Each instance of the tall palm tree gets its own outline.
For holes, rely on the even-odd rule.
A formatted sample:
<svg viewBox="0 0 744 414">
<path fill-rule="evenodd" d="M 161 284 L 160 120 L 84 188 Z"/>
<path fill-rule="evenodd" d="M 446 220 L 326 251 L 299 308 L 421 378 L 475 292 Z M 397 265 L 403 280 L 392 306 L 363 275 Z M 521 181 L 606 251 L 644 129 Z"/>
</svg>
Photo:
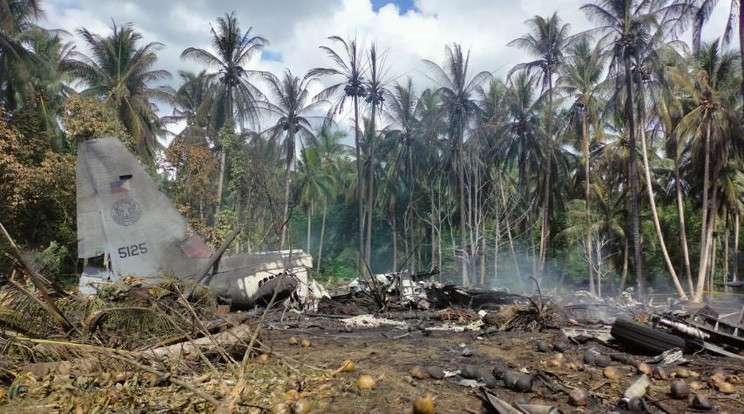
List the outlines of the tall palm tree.
<svg viewBox="0 0 744 414">
<path fill-rule="evenodd" d="M 169 79 L 169 71 L 153 69 L 157 61 L 157 54 L 164 46 L 157 42 L 140 45 L 143 36 L 134 30 L 133 25 L 128 23 L 120 27 L 113 23 L 111 35 L 104 37 L 81 28 L 78 32 L 83 38 L 91 52 L 90 57 L 75 51 L 74 58 L 66 66 L 73 77 L 79 80 L 88 87 L 82 93 L 103 98 L 106 103 L 116 110 L 122 122 L 135 141 L 140 154 L 147 159 L 151 159 L 157 149 L 162 147 L 158 139 L 166 134 L 164 124 L 157 114 L 157 109 L 153 101 L 171 102 L 172 96 L 168 89 L 163 87 L 154 87 L 151 83 Z"/>
<path fill-rule="evenodd" d="M 468 269 L 466 253 L 466 222 L 467 212 L 465 208 L 465 187 L 463 147 L 466 131 L 478 110 L 476 93 L 481 84 L 490 78 L 491 74 L 485 71 L 479 72 L 471 78 L 468 73 L 469 65 L 469 52 L 464 54 L 460 44 L 446 45 L 444 67 L 440 66 L 432 61 L 424 60 L 432 74 L 433 78 L 439 85 L 436 93 L 440 95 L 449 125 L 448 133 L 452 146 L 454 164 L 457 171 L 460 215 L 460 247 L 463 252 L 461 259 L 461 272 L 463 285 L 469 285 Z"/>
<path fill-rule="evenodd" d="M 677 131 L 680 135 L 691 138 L 691 149 L 695 154 L 695 159 L 703 159 L 702 172 L 703 176 L 702 195 L 702 220 L 700 257 L 697 282 L 693 300 L 700 301 L 709 271 L 709 262 L 717 211 L 721 201 L 718 197 L 718 183 L 722 169 L 725 167 L 732 147 L 731 132 L 738 124 L 734 101 L 738 92 L 735 66 L 739 57 L 730 52 L 722 52 L 719 48 L 719 41 L 701 46 L 700 50 L 691 59 L 691 73 L 677 72 L 673 79 L 681 85 L 686 103 L 691 108 L 682 119 L 677 127 Z"/>
<path fill-rule="evenodd" d="M 563 23 L 555 12 L 553 15 L 546 18 L 537 15 L 525 22 L 530 27 L 531 32 L 510 42 L 509 45 L 524 49 L 537 58 L 533 61 L 516 65 L 514 70 L 536 71 L 543 89 L 547 94 L 548 101 L 546 129 L 547 136 L 546 161 L 543 208 L 538 269 L 538 274 L 542 274 L 545 260 L 549 235 L 550 191 L 552 167 L 552 158 L 554 135 L 552 123 L 553 111 L 553 77 L 558 74 L 559 68 L 563 60 L 563 52 L 568 42 L 568 36 L 570 25 Z"/>
<path fill-rule="evenodd" d="M 44 15 L 38 0 L 0 0 L 0 102 L 11 109 L 15 108 L 17 101 L 16 90 L 18 86 L 17 72 L 26 70 L 23 60 L 34 59 L 33 53 L 27 48 L 27 44 L 23 38 L 23 34 L 27 33 L 35 28 L 34 23 Z"/>
<path fill-rule="evenodd" d="M 718 4 L 718 0 L 679 0 L 684 4 L 689 7 L 685 12 L 686 17 L 691 18 L 693 23 L 693 52 L 699 51 L 702 34 L 702 29 L 709 20 L 713 12 Z M 738 23 L 739 57 L 742 71 L 744 73 L 744 24 L 741 23 L 744 18 L 744 2 L 737 0 L 731 0 L 730 3 L 728 17 L 722 36 L 724 46 L 729 44 L 732 36 L 735 23 Z M 744 79 L 743 77 L 740 86 L 740 93 L 744 96 Z"/>
<path fill-rule="evenodd" d="M 636 167 L 636 121 L 634 112 L 631 62 L 635 60 L 636 55 L 645 48 L 646 44 L 660 25 L 656 18 L 661 11 L 660 1 L 626 0 L 598 0 L 597 3 L 584 4 L 581 8 L 592 21 L 600 25 L 589 32 L 598 33 L 612 51 L 611 73 L 625 82 L 617 84 L 619 90 L 623 84 L 625 93 L 624 114 L 628 124 L 629 138 L 629 177 L 632 235 L 634 258 L 634 271 L 640 294 L 643 284 L 641 255 L 637 174 Z"/>
<path fill-rule="evenodd" d="M 61 38 L 62 34 L 43 30 L 26 31 L 21 37 L 33 53 L 34 58 L 25 58 L 28 64 L 20 79 L 23 85 L 18 89 L 20 102 L 26 107 L 34 109 L 37 113 L 40 121 L 44 128 L 53 138 L 54 149 L 61 150 L 64 145 L 64 134 L 59 124 L 62 108 L 67 97 L 73 94 L 74 90 L 68 86 L 70 76 L 63 70 L 69 62 L 75 47 L 72 42 L 66 42 Z"/>
<path fill-rule="evenodd" d="M 589 283 L 591 292 L 594 288 L 592 258 L 591 201 L 590 146 L 590 123 L 594 133 L 601 133 L 602 128 L 600 118 L 600 113 L 604 100 L 602 96 L 603 83 L 602 79 L 606 62 L 606 55 L 602 53 L 600 45 L 591 46 L 588 39 L 583 38 L 571 46 L 569 55 L 561 69 L 561 73 L 557 82 L 559 91 L 567 96 L 572 96 L 574 100 L 572 104 L 572 115 L 580 131 L 581 139 L 581 150 L 584 167 L 584 176 L 585 238 L 587 250 Z"/>
<path fill-rule="evenodd" d="M 369 48 L 368 61 L 369 76 L 365 83 L 365 88 L 366 92 L 365 101 L 370 107 L 370 128 L 372 132 L 368 137 L 368 157 L 370 165 L 368 179 L 366 203 L 366 237 L 365 260 L 369 265 L 371 258 L 372 222 L 375 194 L 374 185 L 376 130 L 376 124 L 378 113 L 382 108 L 386 92 L 384 81 L 385 72 L 384 63 L 384 58 L 378 55 L 376 46 L 373 42 Z"/>
<path fill-rule="evenodd" d="M 266 39 L 260 36 L 253 36 L 251 26 L 245 32 L 241 32 L 235 11 L 217 19 L 217 29 L 211 28 L 211 45 L 216 54 L 204 49 L 190 47 L 185 49 L 181 54 L 182 58 L 190 59 L 204 64 L 215 71 L 206 76 L 216 79 L 220 86 L 214 98 L 214 104 L 211 111 L 215 130 L 219 130 L 224 124 L 236 120 L 242 126 L 248 123 L 257 124 L 258 116 L 257 101 L 263 97 L 260 91 L 250 80 L 250 75 L 254 73 L 244 67 L 269 43 Z M 218 201 L 217 210 L 220 210 L 224 183 L 226 154 L 221 150 L 221 159 L 220 176 L 218 186 Z"/>
<path fill-rule="evenodd" d="M 359 99 L 366 95 L 366 88 L 364 84 L 364 74 L 363 53 L 358 44 L 356 38 L 345 40 L 338 36 L 332 36 L 328 38 L 340 47 L 340 54 L 332 48 L 324 45 L 319 47 L 334 61 L 335 67 L 315 68 L 310 70 L 308 75 L 322 77 L 330 76 L 340 80 L 327 87 L 315 97 L 319 100 L 335 100 L 329 114 L 329 120 L 334 113 L 342 112 L 347 99 L 352 100 L 355 137 L 356 166 L 357 180 L 356 188 L 357 194 L 359 243 L 358 247 L 359 255 L 358 271 L 362 273 L 364 268 L 361 261 L 365 246 L 364 241 L 364 215 L 362 173 L 362 161 L 360 144 L 361 138 L 361 130 L 359 120 Z"/>
<path fill-rule="evenodd" d="M 418 117 L 420 110 L 420 101 L 415 91 L 412 80 L 409 76 L 404 84 L 396 83 L 386 93 L 386 105 L 383 111 L 389 125 L 386 131 L 386 139 L 397 142 L 398 146 L 397 157 L 391 165 L 386 168 L 382 202 L 389 217 L 394 235 L 394 269 L 397 269 L 397 226 L 396 217 L 397 197 L 401 195 L 403 187 L 407 190 L 407 202 L 405 220 L 411 220 L 407 223 L 408 228 L 412 228 L 414 195 L 417 181 L 416 172 L 422 172 L 423 169 L 414 167 L 414 159 L 420 168 L 425 160 L 422 156 L 426 151 L 421 134 L 423 132 Z M 397 176 L 403 178 L 406 186 L 401 186 L 393 179 Z M 409 231 L 408 236 L 413 237 L 414 231 Z M 410 245 L 415 245 L 411 238 Z"/>
<path fill-rule="evenodd" d="M 214 79 L 208 76 L 205 69 L 198 73 L 183 71 L 179 71 L 179 76 L 182 82 L 174 94 L 173 109 L 173 114 L 162 118 L 166 123 L 185 122 L 187 126 L 174 138 L 174 142 L 194 143 L 195 142 L 206 143 L 210 136 L 215 137 L 215 125 L 211 121 L 210 108 L 213 103 L 215 93 Z"/>
<path fill-rule="evenodd" d="M 665 152 L 673 163 L 673 181 L 679 225 L 680 239 L 683 266 L 689 292 L 693 295 L 695 290 L 693 282 L 687 233 L 687 225 L 685 217 L 684 198 L 690 184 L 684 180 L 681 171 L 688 155 L 685 151 L 686 146 L 683 138 L 679 135 L 677 127 L 684 114 L 684 102 L 678 98 L 683 94 L 680 85 L 669 76 L 680 69 L 680 65 L 684 65 L 683 58 L 669 49 L 661 54 L 661 58 L 657 64 L 653 66 L 654 76 L 658 81 L 658 87 L 652 89 L 653 99 L 652 115 L 654 116 L 658 130 L 664 134 L 665 142 Z"/>
<path fill-rule="evenodd" d="M 312 146 L 307 146 L 302 152 L 302 159 L 300 167 L 298 168 L 300 189 L 299 204 L 306 213 L 307 221 L 307 238 L 306 245 L 308 254 L 311 254 L 311 226 L 315 203 L 322 202 L 328 198 L 332 192 L 334 177 L 328 174 L 328 171 L 324 168 L 322 155 L 318 147 Z"/>
<path fill-rule="evenodd" d="M 326 182 L 328 192 L 323 194 L 321 200 L 323 209 L 321 227 L 316 266 L 316 270 L 320 270 L 323 250 L 325 231 L 329 200 L 335 200 L 340 188 L 342 175 L 341 168 L 342 161 L 350 151 L 350 147 L 345 145 L 340 142 L 346 135 L 341 131 L 332 131 L 329 126 L 325 125 L 313 137 L 308 147 L 312 147 L 318 154 L 321 160 L 321 168 L 325 176 L 330 179 Z"/>
<path fill-rule="evenodd" d="M 275 124 L 267 130 L 270 137 L 276 139 L 283 136 L 283 149 L 285 157 L 285 181 L 283 215 L 283 225 L 280 240 L 280 249 L 284 248 L 286 237 L 286 230 L 288 218 L 292 168 L 296 160 L 296 138 L 308 140 L 313 136 L 312 126 L 310 122 L 312 112 L 317 109 L 321 102 L 311 100 L 308 90 L 308 85 L 315 79 L 309 75 L 302 79 L 293 75 L 290 71 L 286 70 L 282 79 L 268 72 L 261 72 L 269 85 L 271 101 L 260 102 L 259 106 L 269 114 L 277 117 Z"/>
</svg>

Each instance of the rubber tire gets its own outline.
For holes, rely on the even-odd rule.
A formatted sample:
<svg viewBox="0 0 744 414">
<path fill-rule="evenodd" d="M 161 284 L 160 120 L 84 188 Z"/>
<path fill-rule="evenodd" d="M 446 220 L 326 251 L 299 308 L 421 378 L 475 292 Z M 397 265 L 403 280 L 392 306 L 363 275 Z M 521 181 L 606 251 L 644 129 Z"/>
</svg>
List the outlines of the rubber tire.
<svg viewBox="0 0 744 414">
<path fill-rule="evenodd" d="M 657 355 L 674 348 L 679 348 L 684 350 L 686 347 L 686 342 L 683 338 L 636 323 L 626 319 L 617 318 L 613 325 L 610 333 L 616 340 L 628 346 L 635 346 Z"/>
</svg>

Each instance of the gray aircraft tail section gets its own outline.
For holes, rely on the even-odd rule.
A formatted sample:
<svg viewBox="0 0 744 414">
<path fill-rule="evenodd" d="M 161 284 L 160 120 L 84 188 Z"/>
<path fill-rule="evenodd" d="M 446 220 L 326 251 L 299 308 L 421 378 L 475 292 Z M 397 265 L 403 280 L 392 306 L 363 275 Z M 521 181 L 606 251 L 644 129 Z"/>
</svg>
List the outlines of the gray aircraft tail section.
<svg viewBox="0 0 744 414">
<path fill-rule="evenodd" d="M 185 220 L 136 159 L 117 138 L 101 138 L 86 141 L 80 144 L 77 160 L 78 248 L 80 259 L 99 256 L 106 252 L 110 253 L 111 269 L 117 277 L 132 275 L 143 277 L 155 277 L 164 273 L 183 279 L 191 279 L 198 277 L 195 273 L 205 263 L 212 252 L 197 234 L 189 234 Z"/>
</svg>

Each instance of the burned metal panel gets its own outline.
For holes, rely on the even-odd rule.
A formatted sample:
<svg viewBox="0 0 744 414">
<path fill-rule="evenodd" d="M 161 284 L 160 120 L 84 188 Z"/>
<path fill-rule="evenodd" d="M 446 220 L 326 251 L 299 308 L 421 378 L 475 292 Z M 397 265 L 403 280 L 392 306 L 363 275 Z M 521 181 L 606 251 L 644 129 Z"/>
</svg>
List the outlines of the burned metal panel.
<svg viewBox="0 0 744 414">
<path fill-rule="evenodd" d="M 132 275 L 145 277 L 168 273 L 184 279 L 196 277 L 195 273 L 206 260 L 200 248 L 197 254 L 185 254 L 194 243 L 189 237 L 185 220 L 124 145 L 116 138 L 101 138 L 83 142 L 78 153 L 78 181 L 82 184 L 78 191 L 78 213 L 82 220 L 83 235 L 79 234 L 83 257 L 90 257 L 100 250 L 107 250 L 111 257 L 112 269 L 117 276 Z M 94 220 L 98 211 L 98 221 Z"/>
</svg>

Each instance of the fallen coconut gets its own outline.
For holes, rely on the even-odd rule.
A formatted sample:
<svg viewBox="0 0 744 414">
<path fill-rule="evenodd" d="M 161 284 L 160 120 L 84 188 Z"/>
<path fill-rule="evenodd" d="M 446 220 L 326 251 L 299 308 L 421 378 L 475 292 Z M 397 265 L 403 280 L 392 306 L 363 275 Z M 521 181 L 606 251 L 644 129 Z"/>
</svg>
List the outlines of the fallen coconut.
<svg viewBox="0 0 744 414">
<path fill-rule="evenodd" d="M 440 367 L 434 366 L 432 366 L 427 368 L 427 372 L 430 377 L 436 379 L 443 379 L 445 376 L 444 370 Z"/>
<path fill-rule="evenodd" d="M 611 366 L 604 368 L 603 373 L 604 377 L 610 380 L 615 381 L 620 380 L 618 379 L 622 378 L 622 373 L 615 367 Z"/>
<path fill-rule="evenodd" d="M 345 360 L 341 365 L 340 370 L 339 368 L 340 372 L 353 372 L 355 369 L 355 364 L 350 360 Z"/>
<path fill-rule="evenodd" d="M 564 356 L 562 353 L 559 353 L 554 356 L 552 360 L 549 361 L 549 364 L 553 367 L 559 367 L 561 366 L 563 362 Z"/>
<path fill-rule="evenodd" d="M 707 387 L 706 383 L 699 381 L 692 381 L 690 384 L 690 388 L 694 390 L 699 390 L 703 389 Z"/>
<path fill-rule="evenodd" d="M 479 377 L 479 380 L 483 382 L 487 388 L 492 389 L 496 388 L 498 381 L 491 373 L 485 372 Z"/>
<path fill-rule="evenodd" d="M 588 391 L 584 389 L 580 388 L 576 388 L 569 392 L 569 396 L 568 403 L 573 406 L 583 406 L 587 405 Z"/>
<path fill-rule="evenodd" d="M 293 336 L 288 339 L 288 344 L 291 346 L 295 346 L 299 343 L 297 339 Z"/>
<path fill-rule="evenodd" d="M 657 366 L 652 370 L 652 375 L 654 379 L 667 380 L 669 379 L 669 375 L 664 367 L 658 366 Z"/>
<path fill-rule="evenodd" d="M 422 366 L 413 366 L 408 372 L 408 374 L 412 377 L 416 379 L 424 379 L 429 377 L 429 375 Z"/>
<path fill-rule="evenodd" d="M 681 400 L 683 399 L 687 399 L 691 393 L 690 388 L 683 380 L 676 380 L 671 383 L 670 389 L 670 393 L 672 398 Z"/>
<path fill-rule="evenodd" d="M 492 374 L 497 380 L 501 380 L 508 370 L 508 368 L 506 364 L 502 362 L 496 364 L 492 370 Z"/>
<path fill-rule="evenodd" d="M 376 386 L 376 382 L 372 376 L 368 375 L 361 375 L 358 379 L 358 386 L 360 390 L 370 390 L 375 388 Z"/>
<path fill-rule="evenodd" d="M 720 383 L 715 383 L 715 388 L 720 392 L 726 394 L 732 394 L 736 391 L 734 386 L 730 383 L 726 382 L 718 382 Z"/>
<path fill-rule="evenodd" d="M 295 389 L 289 389 L 284 395 L 284 396 L 283 400 L 287 402 L 293 402 L 299 398 L 299 392 Z"/>
<path fill-rule="evenodd" d="M 477 366 L 471 365 L 465 365 L 461 367 L 460 372 L 460 376 L 466 379 L 477 379 L 477 377 L 479 373 L 479 369 Z"/>
<path fill-rule="evenodd" d="M 304 338 L 304 340 L 303 338 L 300 344 L 302 346 L 300 347 L 307 348 L 311 346 L 311 342 L 308 339 Z"/>
<path fill-rule="evenodd" d="M 691 374 L 689 370 L 683 367 L 679 366 L 675 368 L 674 373 L 675 377 L 682 378 L 688 378 L 692 375 Z"/>
<path fill-rule="evenodd" d="M 310 401 L 304 398 L 299 398 L 292 406 L 292 413 L 295 414 L 305 414 L 309 413 L 311 409 L 311 405 Z"/>
<path fill-rule="evenodd" d="M 701 410 L 709 410 L 713 409 L 713 404 L 707 397 L 700 395 L 696 394 L 693 399 L 691 406 L 696 409 Z"/>
<path fill-rule="evenodd" d="M 550 351 L 550 348 L 546 341 L 541 340 L 537 342 L 537 348 L 538 352 L 542 352 L 545 353 Z"/>
<path fill-rule="evenodd" d="M 558 352 L 565 352 L 568 348 L 568 344 L 564 342 L 560 341 L 556 341 L 553 345 L 553 349 Z"/>
<path fill-rule="evenodd" d="M 430 395 L 422 395 L 416 397 L 413 401 L 413 414 L 432 414 L 435 412 L 434 403 L 434 398 Z"/>
<path fill-rule="evenodd" d="M 506 388 L 512 389 L 515 387 L 517 380 L 521 377 L 521 373 L 509 371 L 503 375 L 502 379 Z"/>
<path fill-rule="evenodd" d="M 651 376 L 653 370 L 649 364 L 642 362 L 636 366 L 638 371 L 643 374 L 649 376 Z"/>
<path fill-rule="evenodd" d="M 272 411 L 271 409 L 272 414 L 292 414 L 291 412 L 290 405 L 284 402 L 278 402 L 272 406 Z"/>
<path fill-rule="evenodd" d="M 524 375 L 519 377 L 515 383 L 514 388 L 516 391 L 524 393 L 531 392 L 533 380 L 533 376 L 529 375 Z"/>
<path fill-rule="evenodd" d="M 269 354 L 263 353 L 265 354 L 261 354 L 258 358 L 259 362 L 264 363 L 268 362 L 269 360 Z"/>
</svg>

